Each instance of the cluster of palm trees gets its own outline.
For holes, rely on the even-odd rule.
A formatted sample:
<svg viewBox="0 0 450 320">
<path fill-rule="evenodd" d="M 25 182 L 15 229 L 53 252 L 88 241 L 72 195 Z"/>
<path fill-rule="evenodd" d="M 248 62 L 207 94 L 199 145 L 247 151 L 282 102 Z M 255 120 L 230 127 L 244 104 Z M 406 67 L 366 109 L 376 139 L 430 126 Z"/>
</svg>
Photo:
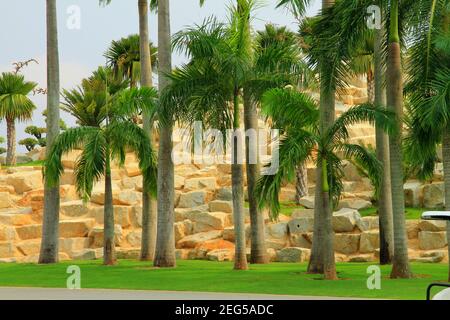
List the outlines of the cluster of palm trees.
<svg viewBox="0 0 450 320">
<path fill-rule="evenodd" d="M 59 133 L 59 75 L 56 0 L 47 0 L 48 103 L 47 108 L 47 157 L 45 171 L 45 203 L 40 263 L 58 262 L 59 178 L 62 171 L 61 158 L 63 153 L 75 148 L 83 149 L 76 168 L 77 190 L 84 199 L 89 199 L 95 181 L 105 179 L 104 264 L 114 264 L 114 219 L 112 203 L 111 160 L 123 165 L 126 152 L 135 152 L 143 175 L 143 218 L 141 260 L 152 260 L 156 267 L 175 267 L 174 206 L 174 165 L 172 161 L 172 131 L 176 121 L 185 125 L 201 120 L 205 126 L 222 130 L 235 129 L 231 168 L 233 213 L 235 232 L 235 270 L 248 269 L 244 217 L 244 162 L 238 149 L 240 123 L 247 129 L 258 129 L 258 112 L 265 116 L 273 127 L 281 130 L 278 173 L 260 177 L 262 164 L 252 164 L 249 160 L 255 151 L 245 138 L 246 174 L 251 225 L 250 263 L 268 263 L 264 237 L 263 207 L 267 207 L 274 219 L 280 210 L 278 196 L 283 183 L 294 180 L 307 160 L 316 164 L 316 181 L 313 243 L 308 272 L 324 274 L 325 279 L 337 279 L 333 245 L 332 213 L 342 191 L 343 159 L 351 159 L 368 173 L 377 190 L 380 222 L 380 264 L 393 263 L 391 277 L 412 277 L 408 259 L 403 195 L 404 167 L 414 168 L 415 174 L 425 179 L 433 172 L 438 143 L 443 145 L 446 205 L 450 210 L 450 132 L 449 128 L 450 62 L 449 0 L 405 0 L 375 1 L 381 9 L 381 28 L 373 30 L 367 26 L 367 9 L 374 1 L 362 0 L 323 0 L 320 15 L 302 19 L 310 0 L 278 0 L 276 5 L 287 9 L 299 18 L 299 35 L 279 26 L 267 25 L 264 30 L 254 33 L 251 27 L 256 0 L 236 0 L 231 4 L 228 22 L 220 22 L 213 17 L 171 36 L 169 0 L 138 0 L 140 34 L 113 42 L 107 53 L 108 67 L 101 67 L 77 89 L 63 91 L 63 109 L 76 117 L 79 126 Z M 336 118 L 335 97 L 346 84 L 346 80 L 356 74 L 367 74 L 369 103 L 353 107 Z M 348 143 L 348 127 L 359 122 L 369 122 L 376 127 L 376 152 L 361 145 Z M 149 8 L 158 11 L 158 50 L 149 44 L 148 25 Z M 8 82 L 0 78 L 0 116 L 7 118 L 17 100 L 1 94 Z M 190 61 L 172 70 L 171 61 L 172 48 L 186 54 Z M 317 83 L 321 101 L 317 102 L 307 94 L 307 85 Z M 156 151 L 153 135 L 155 123 L 159 134 L 159 145 Z M 152 69 L 158 72 L 158 90 L 153 88 Z M 142 117 L 142 127 L 137 124 Z"/>
</svg>

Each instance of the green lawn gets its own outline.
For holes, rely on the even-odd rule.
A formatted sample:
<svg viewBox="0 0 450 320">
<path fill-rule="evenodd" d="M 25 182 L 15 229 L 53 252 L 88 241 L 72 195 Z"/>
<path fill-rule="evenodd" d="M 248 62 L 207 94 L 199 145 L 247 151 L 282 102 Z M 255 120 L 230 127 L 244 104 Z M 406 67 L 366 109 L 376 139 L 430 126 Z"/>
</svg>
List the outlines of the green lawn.
<svg viewBox="0 0 450 320">
<path fill-rule="evenodd" d="M 406 219 L 409 220 L 421 219 L 422 212 L 429 211 L 429 209 L 421 208 L 417 208 L 407 207 L 406 209 L 405 207 L 406 213 Z M 366 216 L 377 216 L 377 208 L 375 207 L 359 210 L 359 212 L 363 217 Z"/>
<path fill-rule="evenodd" d="M 11 167 L 20 167 L 37 166 L 42 166 L 44 164 L 44 160 L 39 160 L 35 161 L 24 163 L 17 164 L 13 166 L 1 166 L 6 168 Z"/>
<path fill-rule="evenodd" d="M 81 288 L 108 288 L 121 289 L 190 291 L 277 294 L 327 296 L 405 299 L 424 299 L 427 285 L 432 282 L 437 281 L 445 282 L 447 278 L 447 264 L 426 264 L 412 263 L 412 269 L 418 277 L 408 280 L 388 280 L 390 266 L 381 266 L 382 276 L 381 290 L 368 290 L 366 285 L 367 277 L 366 271 L 369 264 L 341 263 L 337 265 L 340 281 L 329 281 L 321 280 L 320 276 L 305 274 L 306 263 L 294 264 L 273 263 L 268 265 L 252 265 L 248 271 L 232 271 L 232 263 L 228 262 L 223 263 L 204 261 L 179 261 L 176 269 L 153 269 L 150 263 L 125 260 L 121 260 L 117 266 L 111 267 L 102 266 L 100 261 L 65 262 L 55 265 L 13 264 L 0 264 L 0 286 L 31 287 L 65 287 L 67 277 L 66 270 L 68 265 L 79 265 L 81 269 Z"/>
</svg>

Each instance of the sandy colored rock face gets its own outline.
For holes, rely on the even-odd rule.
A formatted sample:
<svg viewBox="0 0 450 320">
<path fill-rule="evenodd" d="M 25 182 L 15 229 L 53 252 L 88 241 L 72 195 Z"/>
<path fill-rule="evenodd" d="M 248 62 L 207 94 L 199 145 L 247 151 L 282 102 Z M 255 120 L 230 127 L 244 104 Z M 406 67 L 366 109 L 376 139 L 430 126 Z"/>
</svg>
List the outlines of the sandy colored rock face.
<svg viewBox="0 0 450 320">
<path fill-rule="evenodd" d="M 309 232 L 312 232 L 314 228 L 314 219 L 311 217 L 298 217 L 300 218 L 292 219 L 288 224 L 288 229 L 290 234 L 301 234 Z"/>
<path fill-rule="evenodd" d="M 446 225 L 447 225 L 446 221 L 430 220 L 420 220 L 418 227 L 420 230 L 421 231 L 428 231 L 435 232 L 442 231 L 446 231 Z"/>
<path fill-rule="evenodd" d="M 335 232 L 349 232 L 353 230 L 357 224 L 361 221 L 361 217 L 358 211 L 354 209 L 345 208 L 333 213 L 332 222 L 333 228 Z"/>
<path fill-rule="evenodd" d="M 208 202 L 209 210 L 209 211 L 214 212 L 219 212 L 232 213 L 233 211 L 233 206 L 232 201 L 215 200 Z"/>
<path fill-rule="evenodd" d="M 10 193 L 8 192 L 0 192 L 0 209 L 2 209 L 9 208 L 13 206 L 13 204 Z"/>
<path fill-rule="evenodd" d="M 360 247 L 359 249 L 360 253 L 374 253 L 376 249 L 380 248 L 379 247 L 380 240 L 378 231 L 368 231 L 361 233 L 360 242 Z"/>
<path fill-rule="evenodd" d="M 43 186 L 43 182 L 42 173 L 39 171 L 31 171 L 29 172 L 18 172 L 7 176 L 6 183 L 11 186 L 13 186 L 17 194 L 22 194 L 25 192 L 37 189 L 41 189 Z"/>
<path fill-rule="evenodd" d="M 87 237 L 89 232 L 93 227 L 95 223 L 95 219 L 76 219 L 78 220 L 73 220 L 61 221 L 59 230 L 61 238 L 70 238 L 83 237 Z"/>
<path fill-rule="evenodd" d="M 420 231 L 419 234 L 419 245 L 420 249 L 425 250 L 430 250 L 443 248 L 447 245 L 447 241 L 446 232 L 438 232 L 424 231 Z"/>
<path fill-rule="evenodd" d="M 282 249 L 278 252 L 277 257 L 277 261 L 282 262 L 291 262 L 296 263 L 308 261 L 310 256 L 310 251 L 309 249 L 294 247 L 290 247 Z"/>
<path fill-rule="evenodd" d="M 89 233 L 89 239 L 90 247 L 95 248 L 103 248 L 104 236 L 104 234 L 103 227 L 94 227 Z M 123 234 L 122 227 L 119 225 L 115 225 L 115 229 L 114 227 L 115 233 L 114 240 L 116 246 L 120 246 L 123 238 Z"/>
<path fill-rule="evenodd" d="M 360 239 L 360 234 L 349 234 L 339 233 L 335 235 L 335 238 L 334 243 L 335 249 L 338 253 L 347 254 L 354 254 L 358 252 Z"/>
<path fill-rule="evenodd" d="M 89 210 L 86 204 L 84 204 L 82 200 L 77 200 L 75 201 L 71 201 L 63 203 L 61 203 L 60 208 L 60 212 L 64 215 L 68 217 L 80 217 L 84 216 L 88 214 Z"/>
<path fill-rule="evenodd" d="M 206 192 L 204 191 L 194 191 L 190 192 L 181 194 L 180 199 L 178 205 L 179 208 L 192 208 L 205 204 L 206 198 Z"/>
<path fill-rule="evenodd" d="M 0 242 L 5 241 L 12 241 L 17 239 L 18 237 L 18 236 L 13 226 L 0 225 Z"/>
<path fill-rule="evenodd" d="M 184 188 L 187 190 L 195 190 L 204 189 L 210 191 L 215 191 L 216 187 L 216 178 L 214 177 L 203 177 L 201 178 L 196 178 L 186 179 L 184 182 Z"/>
<path fill-rule="evenodd" d="M 220 230 L 214 230 L 212 231 L 199 233 L 188 236 L 185 237 L 178 242 L 177 245 L 180 248 L 194 248 L 209 240 L 213 240 L 222 237 L 224 231 Z"/>
<path fill-rule="evenodd" d="M 423 204 L 425 208 L 439 208 L 443 206 L 444 204 L 444 186 L 442 182 L 440 183 L 425 184 L 423 188 Z"/>
</svg>

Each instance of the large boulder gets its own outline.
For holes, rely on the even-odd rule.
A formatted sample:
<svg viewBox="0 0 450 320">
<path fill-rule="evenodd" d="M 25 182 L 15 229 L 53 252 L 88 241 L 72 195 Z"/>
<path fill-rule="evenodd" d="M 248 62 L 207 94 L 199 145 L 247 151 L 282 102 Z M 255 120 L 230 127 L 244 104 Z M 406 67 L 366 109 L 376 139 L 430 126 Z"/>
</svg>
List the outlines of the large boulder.
<svg viewBox="0 0 450 320">
<path fill-rule="evenodd" d="M 442 232 L 420 231 L 419 234 L 419 248 L 422 250 L 430 250 L 439 249 L 444 247 L 447 245 L 447 241 L 446 232 Z"/>
<path fill-rule="evenodd" d="M 184 188 L 187 190 L 193 191 L 203 189 L 210 191 L 215 191 L 216 187 L 216 178 L 214 177 L 202 177 L 200 178 L 196 178 L 186 179 L 184 182 Z"/>
<path fill-rule="evenodd" d="M 6 241 L 4 242 L 0 242 L 0 258 L 7 258 L 14 257 L 16 252 L 13 243 L 10 241 Z"/>
<path fill-rule="evenodd" d="M 360 242 L 360 247 L 359 249 L 360 253 L 371 253 L 375 252 L 375 250 L 379 248 L 380 240 L 378 231 L 370 230 L 372 231 L 368 231 L 361 233 Z"/>
<path fill-rule="evenodd" d="M 43 180 L 41 171 L 35 170 L 37 171 L 32 171 L 18 172 L 7 176 L 6 183 L 14 187 L 16 194 L 22 194 L 28 191 L 39 189 L 43 188 Z"/>
<path fill-rule="evenodd" d="M 288 247 L 278 251 L 277 256 L 277 261 L 280 262 L 285 262 L 298 263 L 308 261 L 310 256 L 310 251 L 309 249 L 294 247 Z"/>
<path fill-rule="evenodd" d="M 185 217 L 193 222 L 193 233 L 197 233 L 209 231 L 214 230 L 222 230 L 231 224 L 230 215 L 226 213 L 222 212 L 202 212 L 198 213 L 191 213 Z"/>
<path fill-rule="evenodd" d="M 279 239 L 286 239 L 286 238 L 288 234 L 288 224 L 285 222 L 279 222 L 277 223 L 273 223 L 269 224 L 266 226 L 266 230 L 267 236 L 272 238 Z"/>
<path fill-rule="evenodd" d="M 78 252 L 89 247 L 89 238 L 81 237 L 78 237 L 74 238 L 60 238 L 59 241 L 59 248 L 60 252 L 62 252 L 66 253 L 71 257 L 76 253 L 74 252 Z"/>
<path fill-rule="evenodd" d="M 310 216 L 302 216 L 304 217 L 299 217 L 291 220 L 288 224 L 288 229 L 290 234 L 301 234 L 309 232 L 312 232 L 314 228 L 314 218 Z"/>
<path fill-rule="evenodd" d="M 307 196 L 300 199 L 299 204 L 308 209 L 314 209 L 314 205 L 315 197 L 313 196 Z"/>
<path fill-rule="evenodd" d="M 5 241 L 12 241 L 17 239 L 18 237 L 18 236 L 14 227 L 10 226 L 2 225 L 0 225 L 0 242 Z"/>
<path fill-rule="evenodd" d="M 339 208 L 348 208 L 358 210 L 360 210 L 368 208 L 372 206 L 372 203 L 369 201 L 363 199 L 353 198 L 351 199 L 345 199 L 340 201 L 339 204 Z"/>
<path fill-rule="evenodd" d="M 209 210 L 209 211 L 214 212 L 221 212 L 232 213 L 233 211 L 233 205 L 232 201 L 215 200 L 208 202 Z"/>
<path fill-rule="evenodd" d="M 142 226 L 142 206 L 134 206 L 131 208 L 130 215 L 130 222 L 133 228 L 141 228 Z M 156 206 L 152 209 L 156 211 Z"/>
<path fill-rule="evenodd" d="M 333 213 L 332 222 L 333 228 L 335 232 L 349 232 L 354 230 L 355 226 L 362 226 L 363 222 L 359 213 L 356 209 L 344 208 L 338 211 Z"/>
<path fill-rule="evenodd" d="M 36 239 L 41 238 L 42 234 L 42 225 L 40 224 L 32 224 L 28 225 L 20 226 L 16 227 L 16 231 L 20 239 L 23 240 Z"/>
<path fill-rule="evenodd" d="M 82 202 L 84 201 L 78 200 L 74 200 L 76 201 L 72 201 L 61 203 L 60 207 L 60 211 L 64 216 L 69 217 L 81 217 L 87 215 L 89 212 L 89 210 L 85 203 Z"/>
<path fill-rule="evenodd" d="M 139 247 L 141 246 L 142 236 L 142 231 L 140 230 L 138 231 L 131 231 L 131 232 L 127 234 L 126 239 L 128 243 L 131 247 Z"/>
<path fill-rule="evenodd" d="M 361 218 L 362 222 L 366 227 L 367 225 L 367 230 L 379 229 L 379 217 L 377 216 L 366 216 Z"/>
<path fill-rule="evenodd" d="M 235 242 L 235 233 L 234 226 L 229 226 L 231 227 L 226 227 L 223 231 L 223 239 L 230 242 Z M 247 242 L 250 240 L 251 232 L 251 228 L 250 224 L 246 224 L 245 227 L 245 238 Z"/>
<path fill-rule="evenodd" d="M 94 227 L 89 233 L 89 241 L 90 247 L 97 248 L 101 248 L 103 247 L 104 237 L 104 231 L 103 227 Z M 123 237 L 123 233 L 122 228 L 120 225 L 115 225 L 114 228 L 114 241 L 116 246 L 120 246 L 122 242 Z"/>
<path fill-rule="evenodd" d="M 203 243 L 207 241 L 217 239 L 223 236 L 223 230 L 214 230 L 212 231 L 204 232 L 191 235 L 185 237 L 178 241 L 177 246 L 180 248 L 194 248 L 201 245 Z"/>
<path fill-rule="evenodd" d="M 408 239 L 417 239 L 420 231 L 419 226 L 419 220 L 406 220 L 406 228 Z"/>
<path fill-rule="evenodd" d="M 179 208 L 192 208 L 205 204 L 206 198 L 206 192 L 204 191 L 194 191 L 190 192 L 184 193 L 180 195 L 180 199 L 178 205 Z"/>
<path fill-rule="evenodd" d="M 59 234 L 60 238 L 66 238 L 87 237 L 90 230 L 94 227 L 95 223 L 95 219 L 77 219 L 75 220 L 65 220 L 60 222 L 59 227 Z"/>
<path fill-rule="evenodd" d="M 130 177 L 126 176 L 122 178 L 121 183 L 123 189 L 126 190 L 137 190 L 141 188 L 142 188 L 143 181 L 143 177 L 140 175 L 132 177 Z"/>
<path fill-rule="evenodd" d="M 447 222 L 446 221 L 432 220 L 421 220 L 418 224 L 418 229 L 419 227 L 420 231 L 428 231 L 435 232 L 442 231 L 446 231 Z"/>
<path fill-rule="evenodd" d="M 312 246 L 312 232 L 308 232 L 310 233 L 296 234 L 290 234 L 289 241 L 290 239 L 290 246 L 310 249 Z"/>
<path fill-rule="evenodd" d="M 345 180 L 350 181 L 358 181 L 362 180 L 362 178 L 358 170 L 351 162 L 347 161 L 343 161 L 343 167 L 342 167 Z"/>
<path fill-rule="evenodd" d="M 444 203 L 444 185 L 442 182 L 440 183 L 425 184 L 423 188 L 423 204 L 425 208 L 431 208 L 431 209 L 443 207 Z"/>
<path fill-rule="evenodd" d="M 9 192 L 0 192 L 0 209 L 10 208 L 13 206 L 13 202 Z"/>
<path fill-rule="evenodd" d="M 117 199 L 115 202 L 120 205 L 132 206 L 136 205 L 140 203 L 142 198 L 142 194 L 140 192 L 129 190 L 125 190 L 118 193 L 116 199 Z"/>
<path fill-rule="evenodd" d="M 34 223 L 32 221 L 31 212 L 32 214 L 32 209 L 28 207 L 29 208 L 20 208 L 8 209 L 0 210 L 0 224 L 14 226 L 21 226 Z"/>
<path fill-rule="evenodd" d="M 359 248 L 360 238 L 360 234 L 339 233 L 335 235 L 334 243 L 335 251 L 339 253 L 346 254 L 354 254 L 358 252 Z"/>
<path fill-rule="evenodd" d="M 211 261 L 223 262 L 224 261 L 233 261 L 234 257 L 234 250 L 230 249 L 216 249 L 211 251 L 206 254 L 206 258 Z"/>
<path fill-rule="evenodd" d="M 82 260 L 80 261 L 87 260 L 94 260 L 101 259 L 103 256 L 103 248 L 89 249 L 90 248 L 86 249 L 83 249 L 79 251 L 74 252 L 72 255 L 72 259 L 75 260 Z"/>
<path fill-rule="evenodd" d="M 93 203 L 101 205 L 104 205 L 105 192 L 104 187 L 104 181 L 99 181 L 94 187 L 90 200 Z M 114 204 L 119 204 L 117 201 L 117 196 L 121 190 L 119 185 L 113 181 L 112 185 L 113 201 Z"/>
<path fill-rule="evenodd" d="M 230 201 L 232 201 L 232 191 L 230 187 L 223 187 L 217 190 L 217 194 L 216 196 L 217 200 Z"/>
<path fill-rule="evenodd" d="M 417 181 L 409 181 L 411 182 L 406 182 L 404 185 L 404 189 L 405 205 L 409 207 L 418 207 L 422 205 L 423 199 L 423 188 L 422 183 L 421 183 Z"/>
<path fill-rule="evenodd" d="M 179 175 L 175 175 L 174 178 L 174 186 L 176 190 L 179 190 L 184 188 L 185 182 L 185 178 Z"/>
<path fill-rule="evenodd" d="M 193 233 L 194 226 L 191 220 L 185 219 L 187 220 L 176 222 L 174 224 L 175 241 L 177 242 L 183 238 Z"/>
<path fill-rule="evenodd" d="M 77 150 L 77 149 L 63 154 L 61 158 L 61 162 L 64 168 L 70 169 L 74 169 L 75 168 L 78 157 L 81 155 L 82 151 L 83 150 Z"/>
</svg>

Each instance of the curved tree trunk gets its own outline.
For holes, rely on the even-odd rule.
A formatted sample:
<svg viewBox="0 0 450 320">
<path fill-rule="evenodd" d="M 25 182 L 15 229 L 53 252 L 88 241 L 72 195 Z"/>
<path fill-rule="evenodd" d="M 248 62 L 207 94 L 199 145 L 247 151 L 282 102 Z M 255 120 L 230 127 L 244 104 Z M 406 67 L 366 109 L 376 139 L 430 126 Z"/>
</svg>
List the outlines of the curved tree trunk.
<svg viewBox="0 0 450 320">
<path fill-rule="evenodd" d="M 57 15 L 56 0 L 47 0 L 46 4 L 47 26 L 47 87 L 48 91 L 47 98 L 47 134 L 46 139 L 47 143 L 46 152 L 46 158 L 50 154 L 53 143 L 59 133 L 60 127 L 59 95 L 60 93 L 58 39 L 57 24 Z M 58 262 L 59 238 L 59 212 L 60 204 L 59 183 L 55 186 L 49 186 L 44 176 L 44 202 L 42 234 L 39 263 L 53 263 Z"/>
<path fill-rule="evenodd" d="M 380 264 L 382 265 L 391 263 L 394 251 L 393 240 L 393 227 L 392 204 L 391 186 L 388 135 L 380 128 L 376 127 L 376 150 L 377 158 L 382 164 L 384 169 L 381 181 L 380 190 L 378 200 L 379 227 L 380 233 Z M 383 36 L 381 30 L 375 30 L 374 35 L 375 46 L 374 47 L 374 104 L 385 108 L 386 104 L 386 95 L 383 84 L 382 47 Z"/>
<path fill-rule="evenodd" d="M 6 165 L 11 166 L 16 165 L 16 135 L 15 120 L 11 118 L 7 118 L 6 120 L 7 128 L 7 150 L 6 161 Z"/>
<path fill-rule="evenodd" d="M 250 262 L 254 264 L 263 264 L 268 263 L 268 259 L 265 241 L 265 233 L 264 217 L 258 209 L 258 203 L 255 191 L 257 182 L 259 178 L 259 161 L 258 152 L 259 148 L 258 139 L 258 119 L 256 106 L 244 89 L 244 116 L 245 130 L 254 130 L 256 133 L 256 141 L 249 141 L 249 137 L 246 136 L 246 165 L 247 179 L 248 195 L 251 229 L 251 253 Z M 258 163 L 250 163 L 252 159 Z"/>
<path fill-rule="evenodd" d="M 172 116 L 167 119 L 160 118 L 160 134 L 158 164 L 158 214 L 157 237 L 156 249 L 154 265 L 158 267 L 176 267 L 175 250 L 174 221 L 174 165 L 172 159 L 172 129 L 173 131 Z M 165 75 L 171 72 L 171 44 L 169 0 L 158 0 L 158 26 L 159 84 L 159 90 L 161 93 L 169 83 L 169 79 Z"/>
<path fill-rule="evenodd" d="M 443 159 L 444 181 L 445 203 L 445 210 L 450 211 L 450 125 L 444 130 L 443 135 L 442 151 Z M 450 258 L 450 221 L 447 221 L 447 237 L 449 256 Z M 449 262 L 449 272 L 448 279 L 450 282 L 450 259 Z"/>
<path fill-rule="evenodd" d="M 105 172 L 105 188 L 104 211 L 104 254 L 103 261 L 104 265 L 113 265 L 116 263 L 115 248 L 115 234 L 114 209 L 113 205 L 112 182 L 111 178 L 110 155 L 109 150 L 107 148 L 105 158 L 106 165 Z"/>
<path fill-rule="evenodd" d="M 303 162 L 297 166 L 296 173 L 296 197 L 295 195 L 296 204 L 299 205 L 300 201 L 303 197 L 308 196 L 308 175 L 307 171 L 306 162 Z"/>
<path fill-rule="evenodd" d="M 396 132 L 389 137 L 390 149 L 391 174 L 394 230 L 394 249 L 393 266 L 391 274 L 391 278 L 410 278 L 411 274 L 408 256 L 408 251 L 405 221 L 405 216 L 404 193 L 402 145 L 403 113 L 403 89 L 401 65 L 401 51 L 398 33 L 398 0 L 393 0 L 391 6 L 390 28 L 389 37 L 387 63 L 387 83 L 389 84 L 387 88 L 387 105 L 395 114 L 397 118 L 396 125 Z"/>
<path fill-rule="evenodd" d="M 331 235 L 325 233 L 332 232 L 332 226 L 327 225 L 331 223 L 331 218 L 327 220 L 327 214 L 332 215 L 332 209 L 328 212 L 322 212 L 324 206 L 327 201 L 324 198 L 324 192 L 321 185 L 316 182 L 315 202 L 314 211 L 314 227 L 313 240 L 310 260 L 308 266 L 308 273 L 323 273 L 324 269 L 325 257 L 331 256 L 331 252 L 324 252 L 326 247 L 330 250 L 334 250 L 334 248 L 330 248 L 324 245 L 323 240 Z M 320 131 L 323 132 L 334 123 L 335 115 L 335 89 L 330 86 L 321 79 L 320 84 L 320 105 L 319 109 L 320 115 Z M 322 181 L 322 164 L 318 160 L 316 172 L 316 181 Z M 335 0 L 322 0 L 322 9 L 328 8 L 334 5 Z M 320 68 L 321 77 L 328 72 L 329 66 L 325 63 L 321 63 Z"/>
<path fill-rule="evenodd" d="M 246 253 L 245 228 L 243 185 L 243 172 L 242 159 L 240 159 L 241 152 L 238 149 L 240 146 L 238 142 L 239 132 L 235 134 L 233 143 L 232 166 L 232 190 L 233 210 L 233 214 L 235 237 L 235 247 L 234 270 L 247 270 L 248 268 Z M 238 87 L 235 91 L 234 102 L 234 130 L 239 130 L 240 121 L 239 112 L 239 91 Z"/>
<path fill-rule="evenodd" d="M 149 190 L 143 185 L 142 204 L 142 234 L 140 260 L 145 261 L 152 261 L 154 258 L 156 242 L 157 222 L 157 210 L 156 212 Z M 149 9 L 148 0 L 138 0 L 139 22 L 140 48 L 141 78 L 140 82 L 142 87 L 153 87 L 152 74 L 151 55 L 149 45 L 149 38 L 148 15 Z M 147 112 L 143 112 L 143 128 L 148 133 L 150 141 L 152 141 L 152 124 L 150 116 Z"/>
</svg>

